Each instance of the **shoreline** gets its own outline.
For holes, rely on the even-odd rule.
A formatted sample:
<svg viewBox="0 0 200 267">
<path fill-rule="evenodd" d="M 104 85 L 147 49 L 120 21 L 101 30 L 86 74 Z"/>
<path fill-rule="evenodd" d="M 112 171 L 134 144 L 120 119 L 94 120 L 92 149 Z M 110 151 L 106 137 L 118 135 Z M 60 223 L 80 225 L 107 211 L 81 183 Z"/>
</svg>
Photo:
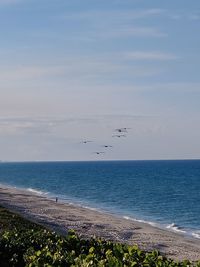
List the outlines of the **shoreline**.
<svg viewBox="0 0 200 267">
<path fill-rule="evenodd" d="M 103 214 L 107 214 L 111 215 L 115 217 L 119 217 L 129 221 L 142 223 L 164 230 L 169 231 L 173 233 L 177 233 L 189 238 L 194 239 L 199 239 L 200 241 L 200 232 L 199 230 L 191 229 L 186 229 L 172 222 L 170 223 L 160 223 L 153 220 L 147 220 L 138 216 L 139 217 L 134 217 L 134 215 L 120 212 L 115 209 L 111 209 L 104 207 L 97 207 L 91 204 L 77 199 L 67 198 L 63 195 L 56 194 L 41 190 L 36 189 L 29 187 L 28 188 L 18 187 L 0 183 L 0 189 L 2 188 L 6 189 L 22 191 L 32 195 L 32 194 L 35 195 L 47 198 L 52 200 L 59 199 L 59 203 L 67 204 L 72 205 L 76 207 L 83 208 L 94 211 L 96 211 Z"/>
<path fill-rule="evenodd" d="M 74 204 L 56 201 L 46 196 L 36 194 L 27 190 L 13 188 L 0 185 L 0 205 L 20 214 L 26 218 L 43 225 L 62 234 L 66 233 L 68 229 L 74 229 L 79 234 L 86 238 L 89 238 L 94 235 L 98 237 L 117 242 L 124 242 L 128 244 L 137 244 L 142 249 L 150 251 L 151 250 L 156 249 L 168 257 L 177 260 L 181 260 L 188 259 L 192 261 L 200 260 L 200 240 L 178 233 L 165 229 L 158 228 L 147 223 L 126 218 L 100 211 L 80 206 Z"/>
</svg>

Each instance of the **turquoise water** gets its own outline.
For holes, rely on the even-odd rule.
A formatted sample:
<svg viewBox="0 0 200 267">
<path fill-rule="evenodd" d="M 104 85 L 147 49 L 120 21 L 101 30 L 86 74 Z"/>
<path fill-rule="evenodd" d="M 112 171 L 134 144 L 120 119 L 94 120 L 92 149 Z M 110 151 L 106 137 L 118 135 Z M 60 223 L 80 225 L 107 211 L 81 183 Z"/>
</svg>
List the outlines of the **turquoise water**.
<svg viewBox="0 0 200 267">
<path fill-rule="evenodd" d="M 200 160 L 177 160 L 175 161 L 127 161 L 71 162 L 45 162 L 23 163 L 0 163 L 0 184 L 13 187 L 24 188 L 30 191 L 40 194 L 45 194 L 50 197 L 58 197 L 64 201 L 70 202 L 91 208 L 107 211 L 122 216 L 127 219 L 140 220 L 176 231 L 191 235 L 200 239 Z"/>
</svg>

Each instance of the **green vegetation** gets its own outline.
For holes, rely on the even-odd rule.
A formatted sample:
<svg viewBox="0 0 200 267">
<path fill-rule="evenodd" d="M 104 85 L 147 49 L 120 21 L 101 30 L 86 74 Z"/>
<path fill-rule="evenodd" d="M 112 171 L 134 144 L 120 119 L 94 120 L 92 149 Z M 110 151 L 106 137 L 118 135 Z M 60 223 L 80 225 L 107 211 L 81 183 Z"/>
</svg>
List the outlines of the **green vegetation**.
<svg viewBox="0 0 200 267">
<path fill-rule="evenodd" d="M 88 240 L 82 239 L 71 230 L 66 237 L 60 236 L 53 232 L 49 231 L 43 227 L 28 221 L 15 214 L 12 213 L 3 208 L 0 208 L 0 267 L 12 266 L 23 267 L 23 266 L 34 267 L 64 266 L 83 267 L 87 267 L 91 266 L 102 267 L 106 266 L 113 267 L 143 266 L 162 267 L 182 267 L 193 266 L 200 267 L 200 263 L 193 264 L 188 261 L 177 263 L 160 255 L 158 251 L 148 252 L 142 251 L 136 246 L 130 246 L 123 244 L 115 243 L 95 238 Z"/>
</svg>

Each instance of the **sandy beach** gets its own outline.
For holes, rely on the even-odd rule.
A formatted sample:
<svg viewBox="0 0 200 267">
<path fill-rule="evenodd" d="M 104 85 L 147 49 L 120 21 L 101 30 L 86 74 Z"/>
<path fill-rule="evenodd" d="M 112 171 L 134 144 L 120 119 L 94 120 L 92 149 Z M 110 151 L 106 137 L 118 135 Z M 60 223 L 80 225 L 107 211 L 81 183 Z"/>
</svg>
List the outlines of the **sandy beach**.
<svg viewBox="0 0 200 267">
<path fill-rule="evenodd" d="M 123 218 L 109 214 L 65 203 L 39 195 L 28 192 L 28 191 L 11 188 L 1 187 L 0 188 L 0 205 L 20 214 L 25 217 L 42 224 L 50 228 L 63 234 L 65 234 L 68 229 L 75 229 L 76 232 L 87 238 L 95 235 L 96 236 L 110 240 L 120 242 L 125 242 L 129 244 L 138 244 L 139 247 L 146 250 L 158 249 L 163 254 L 173 259 L 178 260 L 188 259 L 192 261 L 200 260 L 200 240 L 193 238 L 184 236 L 181 234 L 157 228 L 147 224 L 135 221 L 127 220 Z"/>
</svg>

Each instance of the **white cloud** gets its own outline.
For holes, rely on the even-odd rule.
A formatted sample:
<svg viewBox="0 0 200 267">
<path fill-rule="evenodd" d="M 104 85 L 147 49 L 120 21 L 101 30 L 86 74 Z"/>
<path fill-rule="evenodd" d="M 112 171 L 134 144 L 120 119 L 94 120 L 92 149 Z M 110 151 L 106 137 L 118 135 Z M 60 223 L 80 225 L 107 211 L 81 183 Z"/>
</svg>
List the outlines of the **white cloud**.
<svg viewBox="0 0 200 267">
<path fill-rule="evenodd" d="M 67 118 L 63 119 L 57 118 L 52 119 L 48 118 L 0 118 L 0 127 L 3 121 L 15 129 L 15 132 L 8 132 L 0 133 L 0 143 L 1 147 L 0 156 L 2 160 L 79 160 L 95 160 L 97 159 L 93 152 L 100 148 L 104 144 L 108 144 L 113 145 L 113 148 L 105 153 L 102 159 L 144 159 L 182 157 L 189 155 L 189 151 L 193 151 L 189 157 L 199 156 L 199 146 L 198 140 L 200 132 L 200 128 L 198 122 L 200 118 L 186 118 L 181 115 L 178 119 L 173 116 L 137 116 L 129 115 L 125 116 L 120 114 L 113 116 L 107 116 L 80 118 Z M 126 138 L 119 140 L 112 137 L 114 129 L 120 127 L 130 127 Z M 52 126 L 51 132 L 55 129 L 52 135 L 45 131 L 43 126 L 53 122 L 54 126 Z M 93 140 L 90 145 L 86 146 L 79 143 L 85 138 Z M 38 132 L 34 130 L 38 126 Z"/>
<path fill-rule="evenodd" d="M 41 118 L 37 119 L 20 117 L 16 118 L 10 117 L 12 118 L 5 117 L 1 117 L 0 120 L 0 135 L 12 135 L 10 136 L 29 134 L 48 134 L 51 132 L 51 128 L 55 125 L 55 121 L 54 121 L 47 119 Z"/>
<path fill-rule="evenodd" d="M 179 10 L 175 11 L 173 11 L 169 10 L 165 12 L 166 17 L 170 19 L 179 21 L 182 20 L 187 21 L 200 20 L 200 13 L 197 11 L 198 12 L 194 11 L 191 10 L 189 11 L 188 12 Z"/>
<path fill-rule="evenodd" d="M 182 19 L 182 15 L 178 14 L 171 14 L 170 13 L 169 18 L 173 20 L 178 20 Z"/>
<path fill-rule="evenodd" d="M 200 20 L 200 14 L 192 14 L 187 17 L 191 20 Z"/>
<path fill-rule="evenodd" d="M 63 66 L 37 66 L 31 65 L 33 66 L 15 66 L 15 68 L 11 67 L 10 68 L 2 67 L 0 69 L 0 79 L 1 81 L 8 80 L 12 80 L 31 79 L 55 74 L 62 73 L 63 71 Z"/>
<path fill-rule="evenodd" d="M 95 34 L 98 38 L 98 36 L 104 38 L 113 38 L 132 37 L 166 37 L 167 35 L 168 34 L 164 33 L 157 28 L 153 27 L 140 27 L 131 26 L 127 27 L 121 27 L 108 30 L 103 33 L 100 32 Z"/>
<path fill-rule="evenodd" d="M 84 23 L 88 23 L 87 35 L 92 39 L 105 38 L 116 38 L 136 36 L 141 37 L 164 37 L 168 36 L 157 27 L 143 26 L 139 26 L 135 25 L 135 21 L 140 20 L 146 21 L 150 17 L 158 16 L 164 13 L 166 10 L 158 9 L 136 9 L 134 10 L 126 10 L 118 11 L 120 10 L 101 11 L 97 11 L 83 12 L 65 15 L 60 17 L 59 19 L 68 20 L 74 20 L 79 23 L 83 23 L 81 22 L 84 21 Z M 69 37 L 73 38 L 73 35 Z"/>
<path fill-rule="evenodd" d="M 87 35 L 83 35 L 81 31 L 77 36 L 76 32 L 73 36 L 73 32 L 70 36 L 65 36 L 65 40 L 68 40 L 72 41 L 73 40 L 77 42 L 87 42 L 92 43 L 101 40 L 111 39 L 130 38 L 140 37 L 143 38 L 150 38 L 148 37 L 155 38 L 159 38 L 166 37 L 169 35 L 168 34 L 155 27 L 141 26 L 125 26 L 120 25 L 116 26 L 109 26 L 104 28 L 102 27 L 97 27 L 93 29 L 87 31 Z"/>
<path fill-rule="evenodd" d="M 70 20 L 89 20 L 98 19 L 102 20 L 103 17 L 107 21 L 111 20 L 114 22 L 121 21 L 125 20 L 125 21 L 129 20 L 133 20 L 142 19 L 154 16 L 162 15 L 165 11 L 165 10 L 157 8 L 153 8 L 151 9 L 136 9 L 129 11 L 131 10 L 124 10 L 118 11 L 120 10 L 100 11 L 92 10 L 89 12 L 79 12 L 71 14 L 67 14 L 60 17 L 60 18 Z"/>
<path fill-rule="evenodd" d="M 95 81 L 98 83 L 103 81 L 112 80 L 114 76 L 127 77 L 143 77 L 156 75 L 163 70 L 154 66 L 139 66 L 131 64 L 127 61 L 134 58 L 151 59 L 167 59 L 167 55 L 161 54 L 152 54 L 148 53 L 144 54 L 136 52 L 135 54 L 128 53 L 122 56 L 116 53 L 110 54 L 105 54 L 101 56 L 70 56 L 62 59 L 60 63 L 45 65 L 46 64 L 40 65 L 6 66 L 0 65 L 0 79 L 1 83 L 0 90 L 14 84 L 16 89 L 19 82 L 21 87 L 26 86 L 26 82 L 36 85 L 36 80 L 45 81 L 45 85 L 48 86 L 50 79 L 54 84 L 63 84 L 68 85 L 72 80 L 77 84 L 89 85 L 87 84 Z M 37 87 L 39 87 L 40 83 L 37 83 Z"/>
<path fill-rule="evenodd" d="M 156 118 L 152 116 L 136 115 L 124 115 L 118 114 L 114 115 L 105 115 L 97 116 L 93 115 L 84 117 L 62 117 L 64 118 L 56 117 L 53 118 L 49 117 L 39 117 L 35 118 L 31 117 L 0 117 L 0 137 L 17 137 L 23 136 L 28 137 L 46 136 L 49 138 L 65 138 L 70 140 L 75 139 L 77 144 L 85 137 L 85 139 L 88 135 L 91 139 L 95 138 L 97 143 L 104 138 L 112 140 L 112 136 L 114 133 L 114 129 L 121 127 L 131 127 L 131 129 L 134 129 L 134 133 L 147 130 L 145 124 L 151 120 L 155 120 Z M 155 130 L 151 127 L 151 131 Z"/>
<path fill-rule="evenodd" d="M 178 92 L 183 93 L 183 94 L 187 92 L 187 93 L 196 92 L 200 92 L 200 83 L 198 82 L 176 82 L 172 83 L 165 83 L 152 85 L 150 88 L 153 90 L 165 90 L 169 92 Z"/>
<path fill-rule="evenodd" d="M 167 53 L 156 51 L 132 51 L 134 52 L 129 52 L 124 54 L 125 58 L 131 60 L 150 60 L 157 61 L 174 60 L 178 58 L 174 55 L 169 53 Z"/>
</svg>

